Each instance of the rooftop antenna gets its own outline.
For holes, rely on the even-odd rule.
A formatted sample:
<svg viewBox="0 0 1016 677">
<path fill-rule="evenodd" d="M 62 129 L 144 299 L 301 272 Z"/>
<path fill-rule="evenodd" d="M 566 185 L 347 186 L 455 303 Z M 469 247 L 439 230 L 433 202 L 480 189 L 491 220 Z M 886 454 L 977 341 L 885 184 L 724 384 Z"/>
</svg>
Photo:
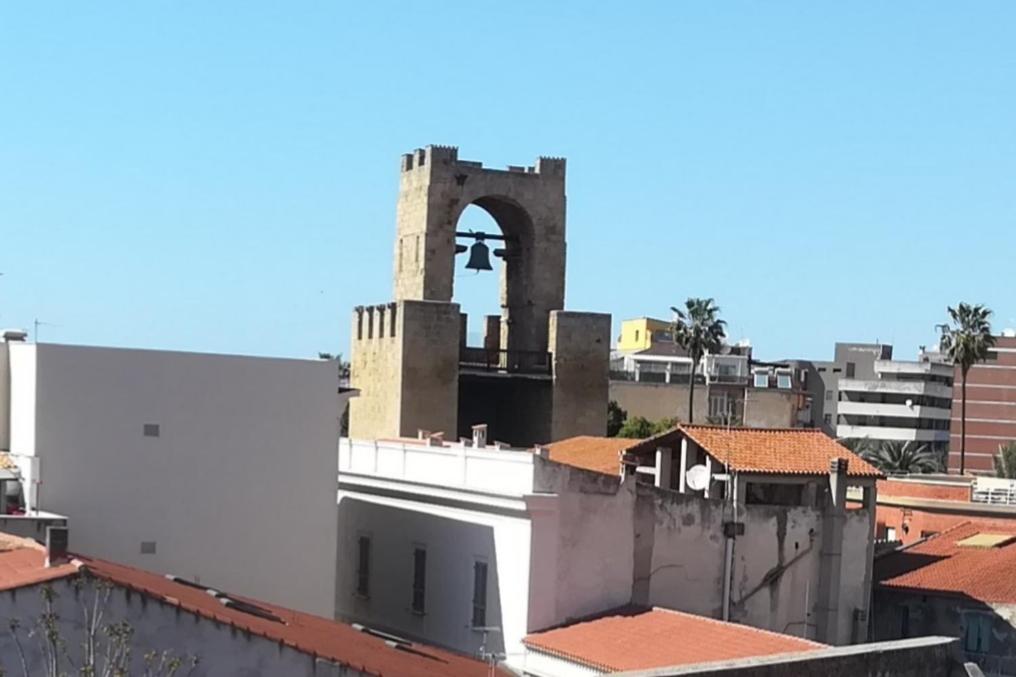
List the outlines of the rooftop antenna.
<svg viewBox="0 0 1016 677">
<path fill-rule="evenodd" d="M 33 338 L 35 343 L 39 343 L 39 326 L 51 326 L 56 327 L 61 325 L 50 322 L 42 321 L 37 318 L 35 318 L 33 322 Z"/>
<path fill-rule="evenodd" d="M 473 631 L 482 631 L 482 638 L 480 647 L 478 653 L 480 660 L 487 662 L 488 666 L 488 677 L 496 677 L 496 666 L 499 659 L 505 658 L 505 655 L 494 651 L 488 651 L 486 647 L 489 632 L 503 632 L 500 626 L 470 626 Z"/>
</svg>

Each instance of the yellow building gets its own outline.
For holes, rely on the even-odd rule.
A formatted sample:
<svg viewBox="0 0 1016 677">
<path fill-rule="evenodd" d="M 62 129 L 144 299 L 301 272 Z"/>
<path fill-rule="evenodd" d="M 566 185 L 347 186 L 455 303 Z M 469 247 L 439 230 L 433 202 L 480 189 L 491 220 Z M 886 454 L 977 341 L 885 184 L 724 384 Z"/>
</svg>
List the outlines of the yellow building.
<svg viewBox="0 0 1016 677">
<path fill-rule="evenodd" d="M 621 325 L 621 333 L 618 338 L 616 347 L 617 351 L 631 352 L 644 350 L 650 348 L 654 342 L 671 341 L 671 323 L 653 318 L 643 317 L 635 319 L 624 320 Z"/>
</svg>

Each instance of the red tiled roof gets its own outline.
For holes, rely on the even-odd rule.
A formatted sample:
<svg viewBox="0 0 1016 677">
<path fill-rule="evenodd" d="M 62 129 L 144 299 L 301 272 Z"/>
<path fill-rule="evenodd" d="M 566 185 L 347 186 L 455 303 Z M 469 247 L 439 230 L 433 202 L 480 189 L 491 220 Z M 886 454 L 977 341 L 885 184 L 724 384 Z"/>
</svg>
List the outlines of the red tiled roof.
<svg viewBox="0 0 1016 677">
<path fill-rule="evenodd" d="M 777 474 L 828 475 L 832 458 L 849 459 L 847 476 L 880 478 L 884 475 L 876 468 L 818 429 L 781 429 L 733 428 L 691 425 L 681 425 L 676 429 L 681 431 L 718 461 L 739 472 Z"/>
<path fill-rule="evenodd" d="M 374 675 L 416 677 L 488 677 L 490 667 L 478 660 L 413 642 L 405 650 L 388 645 L 384 639 L 364 633 L 350 625 L 229 594 L 230 599 L 256 606 L 281 620 L 276 621 L 227 606 L 201 588 L 184 584 L 154 573 L 94 558 L 78 556 L 70 563 L 49 568 L 44 567 L 45 552 L 35 544 L 24 543 L 0 552 L 0 590 L 17 588 L 75 575 L 83 568 L 96 577 L 154 598 L 188 612 L 270 640 L 302 652 L 349 666 Z M 0 549 L 5 541 L 0 538 Z"/>
<path fill-rule="evenodd" d="M 643 440 L 592 436 L 576 436 L 547 445 L 550 460 L 558 463 L 615 476 L 620 474 L 621 456 L 628 448 L 638 445 Z"/>
<path fill-rule="evenodd" d="M 627 608 L 613 611 L 606 615 L 567 626 L 528 635 L 523 641 L 528 648 L 549 654 L 599 670 L 610 671 L 638 670 L 824 649 L 824 645 L 800 638 L 662 608 L 645 609 Z"/>
<path fill-rule="evenodd" d="M 875 577 L 881 587 L 963 596 L 984 602 L 1016 603 L 1016 543 L 984 548 L 959 546 L 957 542 L 980 533 L 1016 535 L 1016 524 L 997 521 L 966 521 L 910 547 L 879 558 L 875 561 Z"/>
</svg>

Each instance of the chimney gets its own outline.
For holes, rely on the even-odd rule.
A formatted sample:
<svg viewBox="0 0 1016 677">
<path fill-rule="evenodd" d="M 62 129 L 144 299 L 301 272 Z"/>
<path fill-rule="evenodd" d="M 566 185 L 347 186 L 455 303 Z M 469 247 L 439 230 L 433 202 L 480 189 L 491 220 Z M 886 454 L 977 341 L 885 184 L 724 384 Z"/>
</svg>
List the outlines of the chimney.
<svg viewBox="0 0 1016 677">
<path fill-rule="evenodd" d="M 4 342 L 8 343 L 17 342 L 25 342 L 28 333 L 24 330 L 16 329 L 8 329 L 3 331 L 2 335 Z"/>
<path fill-rule="evenodd" d="M 444 446 L 444 432 L 436 432 L 430 434 L 427 438 L 427 446 L 436 447 L 440 447 Z"/>
<path fill-rule="evenodd" d="M 68 562 L 69 531 L 66 526 L 47 526 L 45 543 L 46 547 L 46 567 L 54 566 Z"/>
<path fill-rule="evenodd" d="M 480 424 L 472 426 L 472 436 L 474 448 L 486 448 L 488 427 L 487 424 Z"/>
</svg>

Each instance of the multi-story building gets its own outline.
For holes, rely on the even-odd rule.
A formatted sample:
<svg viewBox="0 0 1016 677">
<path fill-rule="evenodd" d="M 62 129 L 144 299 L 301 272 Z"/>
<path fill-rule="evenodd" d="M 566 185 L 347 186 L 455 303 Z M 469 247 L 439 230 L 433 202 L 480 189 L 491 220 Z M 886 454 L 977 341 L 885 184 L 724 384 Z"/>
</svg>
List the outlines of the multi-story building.
<svg viewBox="0 0 1016 677">
<path fill-rule="evenodd" d="M 966 437 L 965 470 L 977 473 L 993 472 L 993 458 L 998 452 L 999 446 L 1016 439 L 1016 336 L 1007 331 L 996 338 L 996 345 L 986 362 L 976 364 L 970 369 L 967 379 Z M 952 400 L 952 421 L 949 450 L 949 469 L 958 472 L 960 465 L 962 393 L 961 374 L 957 367 Z"/>
<path fill-rule="evenodd" d="M 472 441 L 450 443 L 435 437 L 412 440 L 342 440 L 339 450 L 339 557 L 336 605 L 339 617 L 471 653 L 482 647 L 507 657 L 509 665 L 520 666 L 525 635 L 626 604 L 657 605 L 836 644 L 863 640 L 870 592 L 875 480 L 880 474 L 818 431 L 744 431 L 690 426 L 650 440 L 623 440 L 631 446 L 623 450 L 614 438 L 581 437 L 565 456 L 570 463 L 557 463 L 555 449 L 522 450 L 488 445 L 481 427 Z M 845 510 L 846 484 L 861 487 L 862 508 Z M 848 461 L 830 463 L 838 454 Z"/>
<path fill-rule="evenodd" d="M 873 377 L 851 377 L 844 373 L 838 380 L 837 421 L 836 436 L 845 439 L 867 439 L 875 441 L 919 442 L 944 456 L 949 444 L 950 413 L 953 391 L 953 366 L 936 354 L 922 353 L 917 361 L 906 361 L 879 359 L 872 363 Z"/>
<path fill-rule="evenodd" d="M 833 361 L 788 360 L 788 362 L 800 370 L 803 388 L 810 394 L 810 417 L 815 426 L 832 436 L 837 436 L 837 414 L 839 395 L 839 382 L 841 378 L 848 379 L 870 380 L 875 378 L 874 366 L 875 360 L 889 360 L 892 356 L 892 346 L 881 344 L 847 343 L 835 343 Z"/>
<path fill-rule="evenodd" d="M 686 421 L 692 373 L 696 380 L 694 411 L 695 421 L 755 427 L 795 427 L 811 424 L 810 397 L 804 392 L 801 371 L 786 363 L 769 363 L 752 360 L 750 345 L 745 342 L 726 346 L 718 353 L 703 356 L 701 363 L 694 366 L 686 351 L 668 337 L 659 338 L 659 332 L 654 332 L 652 345 L 630 352 L 616 350 L 611 361 L 610 397 L 631 416 L 640 416 L 653 421 L 669 418 Z M 641 337 L 643 326 L 652 327 L 652 319 L 626 321 L 628 332 L 630 346 L 637 331 Z M 627 337 L 623 331 L 618 343 Z"/>
<path fill-rule="evenodd" d="M 28 515 L 47 509 L 67 516 L 73 529 L 73 548 L 124 563 L 222 585 L 237 593 L 331 617 L 336 543 L 335 480 L 339 417 L 344 405 L 336 362 L 32 343 L 11 339 L 0 345 L 0 388 L 5 406 L 0 413 L 0 448 L 17 467 Z M 293 553 L 300 553 L 298 575 L 285 575 L 294 566 Z M 2 516 L 10 529 L 21 518 Z M 265 547 L 266 534 L 273 546 Z"/>
</svg>

